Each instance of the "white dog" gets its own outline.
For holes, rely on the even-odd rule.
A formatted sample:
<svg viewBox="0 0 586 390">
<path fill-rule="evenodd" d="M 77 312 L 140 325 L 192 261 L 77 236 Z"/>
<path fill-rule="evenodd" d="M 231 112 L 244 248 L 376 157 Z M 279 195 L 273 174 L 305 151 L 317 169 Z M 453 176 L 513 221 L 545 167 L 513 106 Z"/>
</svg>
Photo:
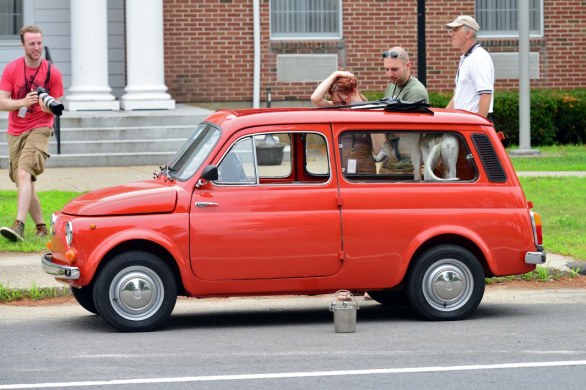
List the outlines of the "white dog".
<svg viewBox="0 0 586 390">
<path fill-rule="evenodd" d="M 459 150 L 458 141 L 455 136 L 445 133 L 438 134 L 432 133 L 427 133 L 419 134 L 415 133 L 402 136 L 399 142 L 406 143 L 405 147 L 409 147 L 411 151 L 411 159 L 414 169 L 414 180 L 422 180 L 422 175 L 421 168 L 423 161 L 425 167 L 423 176 L 424 180 L 429 181 L 459 180 L 456 176 L 456 166 Z M 388 161 L 392 153 L 396 153 L 387 140 L 382 146 L 381 150 L 374 160 L 377 162 L 383 162 L 383 166 Z M 434 169 L 438 167 L 440 160 L 443 168 L 442 178 L 437 177 L 434 173 Z"/>
</svg>

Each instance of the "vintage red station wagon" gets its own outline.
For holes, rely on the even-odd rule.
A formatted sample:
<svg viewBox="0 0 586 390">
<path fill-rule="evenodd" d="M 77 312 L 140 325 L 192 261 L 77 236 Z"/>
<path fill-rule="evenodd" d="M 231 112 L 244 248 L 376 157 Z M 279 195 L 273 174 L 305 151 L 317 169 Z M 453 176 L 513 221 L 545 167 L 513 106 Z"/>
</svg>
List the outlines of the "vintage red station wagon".
<svg viewBox="0 0 586 390">
<path fill-rule="evenodd" d="M 403 297 L 420 316 L 432 320 L 459 320 L 471 314 L 482 300 L 486 277 L 527 273 L 544 262 L 540 218 L 526 198 L 499 136 L 490 122 L 479 116 L 463 112 L 429 108 L 424 105 L 379 101 L 371 104 L 327 109 L 297 108 L 216 111 L 200 123 L 182 147 L 154 179 L 98 190 L 79 196 L 52 216 L 50 251 L 41 258 L 45 271 L 72 288 L 73 295 L 84 308 L 99 315 L 114 328 L 124 331 L 153 330 L 169 318 L 178 296 L 207 297 L 333 293 L 341 289 L 369 293 L 373 299 L 386 306 Z"/>
</svg>

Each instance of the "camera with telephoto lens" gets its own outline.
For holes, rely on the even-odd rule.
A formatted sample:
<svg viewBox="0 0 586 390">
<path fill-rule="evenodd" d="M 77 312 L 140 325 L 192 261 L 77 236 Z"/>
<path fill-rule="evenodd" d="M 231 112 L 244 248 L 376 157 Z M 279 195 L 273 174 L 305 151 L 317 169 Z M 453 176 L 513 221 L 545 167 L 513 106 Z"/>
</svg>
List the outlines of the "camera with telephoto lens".
<svg viewBox="0 0 586 390">
<path fill-rule="evenodd" d="M 49 109 L 53 114 L 57 116 L 61 116 L 64 109 L 64 105 L 60 103 L 53 97 L 49 95 L 47 90 L 41 87 L 37 87 L 36 91 L 37 91 L 39 98 Z"/>
</svg>

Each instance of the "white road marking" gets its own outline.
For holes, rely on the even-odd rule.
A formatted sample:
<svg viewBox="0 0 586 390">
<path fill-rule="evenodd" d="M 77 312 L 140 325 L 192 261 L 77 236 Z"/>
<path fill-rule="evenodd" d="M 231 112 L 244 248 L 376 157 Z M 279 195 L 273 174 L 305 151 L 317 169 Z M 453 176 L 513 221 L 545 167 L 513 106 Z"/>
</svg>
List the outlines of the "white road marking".
<svg viewBox="0 0 586 390">
<path fill-rule="evenodd" d="M 518 363 L 473 365 L 440 367 L 400 368 L 358 370 L 348 370 L 305 372 L 254 374 L 226 375 L 202 376 L 167 378 L 150 378 L 118 380 L 63 382 L 28 384 L 14 384 L 0 385 L 0 390 L 9 389 L 61 388 L 72 387 L 99 386 L 126 385 L 166 383 L 225 381 L 297 378 L 318 377 L 364 375 L 391 374 L 420 373 L 459 371 L 529 368 L 559 367 L 568 366 L 581 366 L 586 365 L 586 360 L 571 361 L 534 362 Z"/>
</svg>

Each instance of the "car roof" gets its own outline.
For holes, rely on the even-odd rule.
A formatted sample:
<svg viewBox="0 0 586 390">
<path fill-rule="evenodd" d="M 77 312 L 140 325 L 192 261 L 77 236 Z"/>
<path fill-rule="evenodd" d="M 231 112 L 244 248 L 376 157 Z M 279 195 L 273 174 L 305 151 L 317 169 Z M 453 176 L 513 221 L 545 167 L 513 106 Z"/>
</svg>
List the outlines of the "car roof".
<svg viewBox="0 0 586 390">
<path fill-rule="evenodd" d="M 430 108 L 425 112 L 401 112 L 385 111 L 382 107 L 377 109 L 346 106 L 342 108 L 337 107 L 327 108 L 308 108 L 292 107 L 270 108 L 236 110 L 224 109 L 219 110 L 209 116 L 204 120 L 221 126 L 226 130 L 258 126 L 315 123 L 370 123 L 374 124 L 391 123 L 442 125 L 459 125 L 492 126 L 491 122 L 479 115 L 459 110 L 449 110 L 441 108 Z"/>
</svg>

